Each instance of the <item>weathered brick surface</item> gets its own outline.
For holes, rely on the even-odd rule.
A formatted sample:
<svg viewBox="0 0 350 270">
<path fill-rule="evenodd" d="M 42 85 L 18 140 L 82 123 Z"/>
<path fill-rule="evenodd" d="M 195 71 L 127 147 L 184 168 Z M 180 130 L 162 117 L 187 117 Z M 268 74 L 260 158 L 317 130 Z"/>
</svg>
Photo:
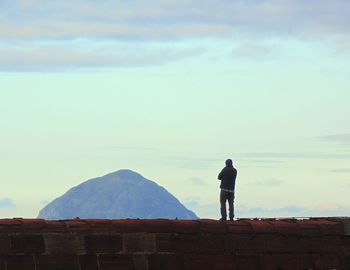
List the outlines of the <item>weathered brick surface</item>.
<svg viewBox="0 0 350 270">
<path fill-rule="evenodd" d="M 149 256 L 149 269 L 152 270 L 165 270 L 163 269 L 172 270 L 184 270 L 184 257 L 183 255 L 173 254 L 153 254 Z"/>
<path fill-rule="evenodd" d="M 85 244 L 86 252 L 95 254 L 104 253 L 111 254 L 119 252 L 122 250 L 122 239 L 121 235 L 85 235 Z"/>
<path fill-rule="evenodd" d="M 153 219 L 155 220 L 149 219 L 145 219 L 147 220 L 143 220 L 143 224 L 144 228 L 145 231 L 151 233 L 168 233 L 173 232 L 172 223 L 172 221 L 167 219 Z"/>
<path fill-rule="evenodd" d="M 100 233 L 105 234 L 112 233 L 113 231 L 113 225 L 112 220 L 106 219 L 88 219 L 90 220 L 86 220 L 86 222 L 90 229 L 95 233 Z"/>
<path fill-rule="evenodd" d="M 99 270 L 98 267 L 98 255 L 94 254 L 90 255 L 81 255 L 78 257 L 78 261 L 81 268 L 81 270 Z"/>
<path fill-rule="evenodd" d="M 0 237 L 0 254 L 7 254 L 9 253 L 11 248 L 11 244 L 10 237 L 6 234 L 1 234 Z"/>
<path fill-rule="evenodd" d="M 203 233 L 218 234 L 225 234 L 227 231 L 226 223 L 224 222 L 218 222 L 214 220 L 203 219 L 205 220 L 199 220 L 199 232 Z"/>
<path fill-rule="evenodd" d="M 84 238 L 84 236 L 79 234 L 60 234 L 56 233 L 54 234 L 45 234 L 43 235 L 44 239 L 45 247 L 46 248 L 45 253 L 54 255 L 57 254 L 81 254 L 86 253 Z"/>
<path fill-rule="evenodd" d="M 173 220 L 172 223 L 173 231 L 176 233 L 198 233 L 199 229 L 199 222 L 196 220 Z"/>
<path fill-rule="evenodd" d="M 46 270 L 50 269 L 61 270 L 80 270 L 79 262 L 77 256 L 73 255 L 37 255 L 36 257 L 35 255 L 35 260 L 36 270 Z"/>
<path fill-rule="evenodd" d="M 5 266 L 5 260 L 4 256 L 0 256 L 0 270 L 6 270 L 5 268 L 6 264 Z"/>
<path fill-rule="evenodd" d="M 133 255 L 126 255 L 122 254 L 124 255 L 100 255 L 99 258 L 99 270 L 136 270 L 135 263 L 134 265 Z"/>
<path fill-rule="evenodd" d="M 79 219 L 56 221 L 48 221 L 40 219 L 0 219 L 0 270 L 115 270 L 155 270 L 159 269 L 172 270 L 223 270 L 278 269 L 289 270 L 329 269 L 345 270 L 350 269 L 350 239 L 348 227 L 350 219 L 318 219 L 300 220 L 290 219 L 276 220 L 272 219 L 258 220 L 221 221 L 209 220 L 171 220 L 163 219 L 149 220 L 133 219 L 119 220 L 95 219 L 83 220 Z"/>
<path fill-rule="evenodd" d="M 35 267 L 34 256 L 28 255 L 10 255 L 5 258 L 7 269 L 5 270 L 35 270 Z"/>
<path fill-rule="evenodd" d="M 184 255 L 184 266 L 186 270 L 199 270 L 197 269 L 204 270 L 212 270 L 212 259 L 210 256 L 204 255 L 191 254 L 188 254 Z"/>
<path fill-rule="evenodd" d="M 155 236 L 154 234 L 144 233 L 131 233 L 129 234 L 124 234 L 123 237 L 123 248 L 124 252 L 128 253 L 139 252 L 155 252 L 156 250 L 156 245 Z"/>
<path fill-rule="evenodd" d="M 45 252 L 45 247 L 43 237 L 43 235 L 37 234 L 35 235 L 11 235 L 11 252 L 13 253 L 36 254 L 41 254 Z"/>
</svg>

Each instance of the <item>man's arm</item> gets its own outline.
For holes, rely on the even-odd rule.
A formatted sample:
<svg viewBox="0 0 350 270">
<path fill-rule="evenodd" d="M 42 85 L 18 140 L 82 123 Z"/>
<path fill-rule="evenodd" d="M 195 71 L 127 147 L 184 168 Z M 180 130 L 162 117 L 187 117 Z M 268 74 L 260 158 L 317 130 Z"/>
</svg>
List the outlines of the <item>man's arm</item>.
<svg viewBox="0 0 350 270">
<path fill-rule="evenodd" d="M 219 174 L 218 176 L 218 180 L 223 180 L 224 170 L 223 168 L 222 170 Z"/>
</svg>

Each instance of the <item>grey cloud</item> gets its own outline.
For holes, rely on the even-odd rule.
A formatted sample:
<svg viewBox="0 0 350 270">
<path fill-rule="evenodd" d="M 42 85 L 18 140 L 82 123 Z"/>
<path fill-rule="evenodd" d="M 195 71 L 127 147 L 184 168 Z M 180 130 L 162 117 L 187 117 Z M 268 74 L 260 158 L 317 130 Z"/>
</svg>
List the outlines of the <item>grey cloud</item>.
<svg viewBox="0 0 350 270">
<path fill-rule="evenodd" d="M 148 39 L 161 38 L 179 38 L 208 36 L 213 37 L 224 35 L 232 35 L 236 33 L 264 35 L 268 34 L 310 36 L 323 36 L 337 34 L 349 33 L 349 21 L 350 3 L 346 0 L 313 0 L 309 1 L 297 0 L 256 0 L 248 2 L 244 0 L 232 1 L 225 1 L 208 0 L 199 2 L 192 0 L 151 0 L 146 2 L 138 0 L 132 1 L 114 1 L 110 0 L 100 1 L 89 1 L 77 0 L 73 2 L 65 0 L 57 1 L 32 0 L 28 1 L 20 0 L 5 0 L 1 2 L 2 18 L 0 36 L 10 38 L 38 38 L 83 37 L 87 38 L 96 37 L 110 37 L 131 36 Z"/>
<path fill-rule="evenodd" d="M 335 142 L 345 144 L 350 144 L 350 133 L 345 133 L 341 134 L 337 134 L 325 136 L 317 137 L 317 139 L 325 141 Z"/>
<path fill-rule="evenodd" d="M 7 198 L 1 198 L 0 201 L 0 208 L 4 208 L 11 209 L 16 208 L 16 206 L 14 202 L 11 199 Z"/>
<path fill-rule="evenodd" d="M 236 207 L 237 211 L 237 216 L 240 217 L 282 217 L 280 218 L 287 217 L 323 217 L 327 216 L 329 217 L 342 216 L 346 216 L 348 213 L 350 208 L 347 206 L 340 205 L 336 203 L 324 203 L 311 208 L 306 207 L 302 207 L 295 205 L 284 206 L 279 208 L 264 208 L 260 207 L 252 208 L 241 206 Z"/>
<path fill-rule="evenodd" d="M 330 172 L 337 173 L 350 173 L 350 169 L 333 169 L 335 170 L 331 170 Z"/>
<path fill-rule="evenodd" d="M 253 44 L 244 44 L 235 48 L 232 53 L 234 57 L 248 58 L 259 59 L 263 59 L 270 55 L 273 51 L 272 47 L 267 46 L 263 45 Z"/>
<path fill-rule="evenodd" d="M 52 47 L 48 46 L 40 47 L 24 47 L 5 49 L 0 49 L 0 70 L 7 71 L 44 70 L 57 70 L 73 68 L 115 67 L 129 67 L 162 65 L 172 62 L 190 58 L 203 53 L 205 49 L 201 47 L 185 48 L 174 48 L 171 50 L 165 47 L 161 48 L 140 48 L 133 46 L 129 47 L 125 46 L 120 47 L 116 44 L 115 51 L 99 51 L 95 50 L 87 51 L 64 47 Z"/>
<path fill-rule="evenodd" d="M 278 153 L 270 152 L 263 152 L 259 153 L 242 153 L 237 155 L 240 157 L 248 158 L 248 157 L 252 158 L 271 159 L 271 158 L 278 159 L 350 159 L 350 155 L 348 154 L 336 154 L 332 153 L 314 152 L 297 152 L 293 153 L 283 152 Z"/>
<path fill-rule="evenodd" d="M 250 185 L 259 186 L 273 187 L 280 186 L 283 184 L 283 181 L 278 179 L 269 179 L 265 180 L 262 180 L 251 182 Z"/>
</svg>

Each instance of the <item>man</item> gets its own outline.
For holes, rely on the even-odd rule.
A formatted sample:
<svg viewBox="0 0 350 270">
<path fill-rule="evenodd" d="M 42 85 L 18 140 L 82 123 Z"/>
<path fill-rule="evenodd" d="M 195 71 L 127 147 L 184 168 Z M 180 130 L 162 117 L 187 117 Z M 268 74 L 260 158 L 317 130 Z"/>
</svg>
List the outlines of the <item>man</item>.
<svg viewBox="0 0 350 270">
<path fill-rule="evenodd" d="M 219 174 L 217 179 L 221 180 L 220 190 L 221 189 L 220 195 L 221 213 L 221 219 L 219 220 L 226 220 L 227 218 L 226 205 L 226 201 L 228 201 L 229 207 L 229 217 L 231 221 L 233 220 L 234 216 L 234 206 L 233 206 L 235 195 L 235 185 L 237 174 L 237 170 L 233 167 L 233 163 L 231 159 L 227 159 L 225 163 L 226 163 L 226 165 Z"/>
</svg>

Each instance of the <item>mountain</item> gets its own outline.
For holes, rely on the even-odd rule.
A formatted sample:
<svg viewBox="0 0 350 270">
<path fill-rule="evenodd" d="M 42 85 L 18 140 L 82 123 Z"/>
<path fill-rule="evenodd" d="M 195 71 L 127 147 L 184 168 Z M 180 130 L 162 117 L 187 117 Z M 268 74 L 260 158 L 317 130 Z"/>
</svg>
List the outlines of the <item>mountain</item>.
<svg viewBox="0 0 350 270">
<path fill-rule="evenodd" d="M 49 220 L 62 219 L 69 219 L 78 217 L 83 219 L 92 218 L 105 218 L 109 219 L 120 218 L 139 218 L 150 219 L 154 218 L 183 219 L 197 219 L 197 216 L 191 211 L 187 209 L 171 194 L 164 188 L 152 181 L 145 178 L 139 174 L 130 170 L 120 170 L 100 177 L 89 180 L 77 186 L 72 188 L 63 195 L 50 203 L 39 212 L 38 218 L 51 219 Z"/>
</svg>

